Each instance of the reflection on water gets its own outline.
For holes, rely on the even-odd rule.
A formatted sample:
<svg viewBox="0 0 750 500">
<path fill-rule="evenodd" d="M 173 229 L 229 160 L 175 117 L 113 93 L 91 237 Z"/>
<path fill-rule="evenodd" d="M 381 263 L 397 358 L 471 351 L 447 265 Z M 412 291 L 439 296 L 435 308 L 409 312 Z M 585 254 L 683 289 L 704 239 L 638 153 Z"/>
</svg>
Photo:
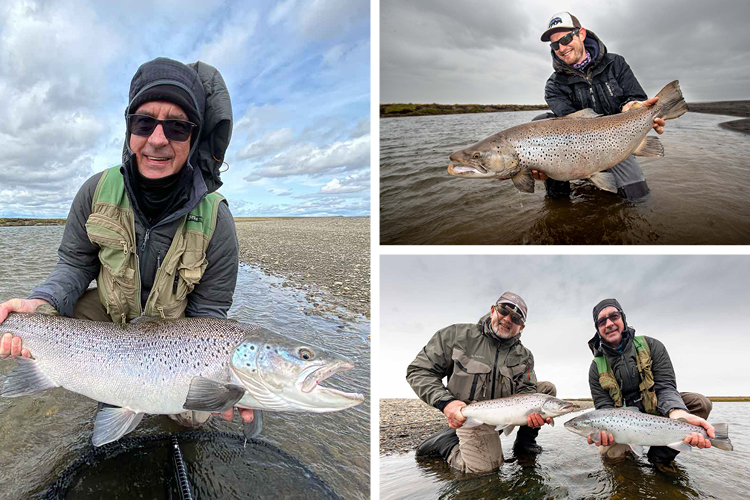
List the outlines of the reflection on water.
<svg viewBox="0 0 750 500">
<path fill-rule="evenodd" d="M 654 469 L 646 459 L 631 454 L 623 461 L 613 462 L 600 458 L 594 446 L 587 445 L 585 439 L 564 429 L 562 424 L 577 414 L 557 418 L 555 428 L 544 427 L 537 441 L 545 450 L 535 459 L 523 461 L 513 458 L 512 446 L 515 434 L 502 439 L 506 461 L 496 473 L 480 476 L 462 474 L 452 469 L 441 459 L 416 459 L 413 454 L 380 456 L 380 490 L 382 500 L 413 499 L 445 499 L 478 500 L 482 498 L 514 499 L 563 498 L 611 499 L 711 499 L 748 498 L 746 484 L 750 477 L 750 466 L 747 459 L 750 448 L 750 425 L 745 424 L 745 416 L 750 410 L 750 403 L 720 403 L 714 403 L 709 422 L 730 422 L 729 433 L 735 448 L 734 452 L 712 449 L 681 453 L 676 460 L 676 471 L 667 473 Z"/>
<path fill-rule="evenodd" d="M 660 138 L 665 148 L 665 158 L 639 158 L 651 191 L 647 197 L 632 203 L 597 189 L 587 181 L 575 181 L 570 200 L 548 200 L 544 193 L 544 184 L 537 181 L 535 194 L 520 193 L 510 181 L 456 178 L 446 173 L 450 154 L 502 130 L 531 120 L 538 111 L 381 119 L 380 127 L 381 244 L 750 244 L 750 228 L 750 136 L 722 129 L 717 125 L 731 117 L 690 113 L 669 122 Z"/>
<path fill-rule="evenodd" d="M 369 372 L 369 321 L 343 322 L 336 318 L 308 315 L 311 308 L 303 292 L 284 286 L 282 279 L 267 276 L 258 269 L 243 265 L 240 272 L 230 317 L 262 325 L 280 333 L 320 346 L 348 357 L 355 362 L 355 369 L 332 377 L 329 384 L 343 390 L 365 393 L 365 404 L 340 412 L 322 414 L 265 412 L 263 432 L 260 437 L 288 453 L 307 466 L 343 498 L 369 498 L 370 439 Z M 52 483 L 70 462 L 91 449 L 90 441 L 96 402 L 62 389 L 55 389 L 22 398 L 0 398 L 0 477 L 3 481 L 0 498 L 24 498 Z M 24 297 L 49 274 L 56 261 L 56 250 L 62 236 L 63 227 L 0 228 L 0 302 L 16 296 Z M 208 485 L 202 496 L 206 498 L 213 485 L 222 484 L 222 498 L 243 498 L 248 494 L 267 492 L 270 498 L 279 495 L 276 484 L 256 480 L 260 469 L 245 474 L 237 470 L 227 471 L 223 460 L 206 458 L 217 454 L 215 450 L 191 452 L 188 448 L 184 453 L 197 483 Z M 163 416 L 146 416 L 132 436 L 180 431 L 175 423 Z M 207 430 L 242 432 L 241 424 L 214 418 L 205 426 Z M 14 366 L 14 361 L 0 362 L 0 383 Z M 281 469 L 277 475 L 283 475 L 284 463 L 261 465 Z M 253 487 L 242 484 L 244 480 L 252 481 Z"/>
</svg>

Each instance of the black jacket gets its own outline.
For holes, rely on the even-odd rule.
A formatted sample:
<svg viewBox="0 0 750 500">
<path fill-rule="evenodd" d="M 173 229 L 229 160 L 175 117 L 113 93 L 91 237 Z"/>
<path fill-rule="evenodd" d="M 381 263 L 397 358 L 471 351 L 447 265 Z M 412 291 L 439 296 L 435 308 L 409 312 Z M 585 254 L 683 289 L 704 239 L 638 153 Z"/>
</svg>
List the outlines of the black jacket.
<svg viewBox="0 0 750 500">
<path fill-rule="evenodd" d="M 609 115 L 620 113 L 624 104 L 631 101 L 642 101 L 648 99 L 632 71 L 622 56 L 608 53 L 606 47 L 593 32 L 588 30 L 584 45 L 594 60 L 581 71 L 565 64 L 552 52 L 554 73 L 548 80 L 545 87 L 545 100 L 556 116 L 564 116 L 583 109 L 591 108 L 600 114 Z"/>
</svg>

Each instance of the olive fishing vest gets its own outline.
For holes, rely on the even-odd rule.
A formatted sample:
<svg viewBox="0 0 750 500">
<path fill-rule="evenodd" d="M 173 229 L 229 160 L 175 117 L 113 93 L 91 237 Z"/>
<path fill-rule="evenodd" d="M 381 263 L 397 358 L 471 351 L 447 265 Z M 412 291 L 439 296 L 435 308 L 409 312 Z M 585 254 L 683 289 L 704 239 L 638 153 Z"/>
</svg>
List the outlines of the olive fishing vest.
<svg viewBox="0 0 750 500">
<path fill-rule="evenodd" d="M 645 411 L 652 414 L 661 415 L 657 408 L 657 400 L 654 388 L 654 381 L 651 368 L 652 362 L 650 355 L 650 350 L 644 336 L 637 336 L 633 339 L 636 355 L 636 360 L 641 382 L 640 381 L 639 387 L 641 398 Z M 623 407 L 623 399 L 621 390 L 605 355 L 594 357 L 599 373 L 599 381 L 602 388 L 607 389 L 616 407 Z"/>
<path fill-rule="evenodd" d="M 198 206 L 182 217 L 168 251 L 156 273 L 154 283 L 143 310 L 141 306 L 141 283 L 137 250 L 134 213 L 125 190 L 124 179 L 118 166 L 104 171 L 93 196 L 92 211 L 85 225 L 89 238 L 93 244 L 99 247 L 100 270 L 97 280 L 99 298 L 115 323 L 125 323 L 141 315 L 165 318 L 183 317 L 188 301 L 187 296 L 199 282 L 207 266 L 205 253 L 215 228 L 219 205 L 225 198 L 216 192 L 206 195 Z"/>
</svg>

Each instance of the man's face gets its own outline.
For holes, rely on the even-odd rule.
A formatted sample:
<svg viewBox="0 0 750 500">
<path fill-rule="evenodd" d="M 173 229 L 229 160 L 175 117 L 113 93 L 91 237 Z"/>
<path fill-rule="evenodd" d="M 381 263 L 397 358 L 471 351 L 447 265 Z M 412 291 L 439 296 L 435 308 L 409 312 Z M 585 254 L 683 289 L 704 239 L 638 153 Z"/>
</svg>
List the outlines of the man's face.
<svg viewBox="0 0 750 500">
<path fill-rule="evenodd" d="M 509 339 L 515 336 L 523 330 L 524 326 L 522 325 L 517 325 L 511 321 L 510 315 L 502 316 L 497 307 L 493 305 L 491 308 L 491 325 L 494 332 L 502 339 Z"/>
<path fill-rule="evenodd" d="M 586 31 L 584 28 L 580 28 L 579 32 L 568 45 L 559 45 L 558 49 L 555 53 L 564 63 L 571 66 L 583 61 L 585 57 L 584 41 L 586 36 Z M 550 41 L 555 43 L 573 30 L 557 32 L 550 35 Z"/>
<path fill-rule="evenodd" d="M 129 142 L 130 149 L 135 153 L 139 172 L 146 178 L 154 179 L 169 176 L 179 171 L 186 162 L 190 151 L 190 139 L 181 142 L 169 140 L 164 134 L 163 125 L 159 123 L 149 137 L 142 137 L 131 134 Z M 187 114 L 178 105 L 164 101 L 151 101 L 143 104 L 136 110 L 135 114 L 147 115 L 160 120 L 171 119 L 188 120 Z"/>
<path fill-rule="evenodd" d="M 624 323 L 620 314 L 620 317 L 616 320 L 607 319 L 603 325 L 598 327 L 598 332 L 603 340 L 613 347 L 618 347 L 621 341 L 624 328 Z M 597 319 L 600 320 L 609 316 L 614 313 L 619 313 L 618 308 L 611 306 L 606 306 L 599 314 Z"/>
</svg>

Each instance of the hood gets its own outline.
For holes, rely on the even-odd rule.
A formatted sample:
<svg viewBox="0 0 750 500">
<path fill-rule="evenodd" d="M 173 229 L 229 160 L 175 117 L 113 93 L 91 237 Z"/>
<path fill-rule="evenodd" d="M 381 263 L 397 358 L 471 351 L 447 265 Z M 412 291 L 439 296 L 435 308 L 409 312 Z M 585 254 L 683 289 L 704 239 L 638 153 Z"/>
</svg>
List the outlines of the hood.
<svg viewBox="0 0 750 500">
<path fill-rule="evenodd" d="M 592 62 L 586 68 L 591 68 L 597 66 L 603 59 L 607 52 L 607 48 L 592 31 L 586 30 L 586 38 L 584 41 L 584 46 L 591 55 L 592 57 Z M 584 75 L 582 71 L 574 68 L 564 63 L 556 56 L 555 51 L 550 48 L 551 55 L 553 60 L 553 68 L 555 72 L 579 76 Z"/>
</svg>

